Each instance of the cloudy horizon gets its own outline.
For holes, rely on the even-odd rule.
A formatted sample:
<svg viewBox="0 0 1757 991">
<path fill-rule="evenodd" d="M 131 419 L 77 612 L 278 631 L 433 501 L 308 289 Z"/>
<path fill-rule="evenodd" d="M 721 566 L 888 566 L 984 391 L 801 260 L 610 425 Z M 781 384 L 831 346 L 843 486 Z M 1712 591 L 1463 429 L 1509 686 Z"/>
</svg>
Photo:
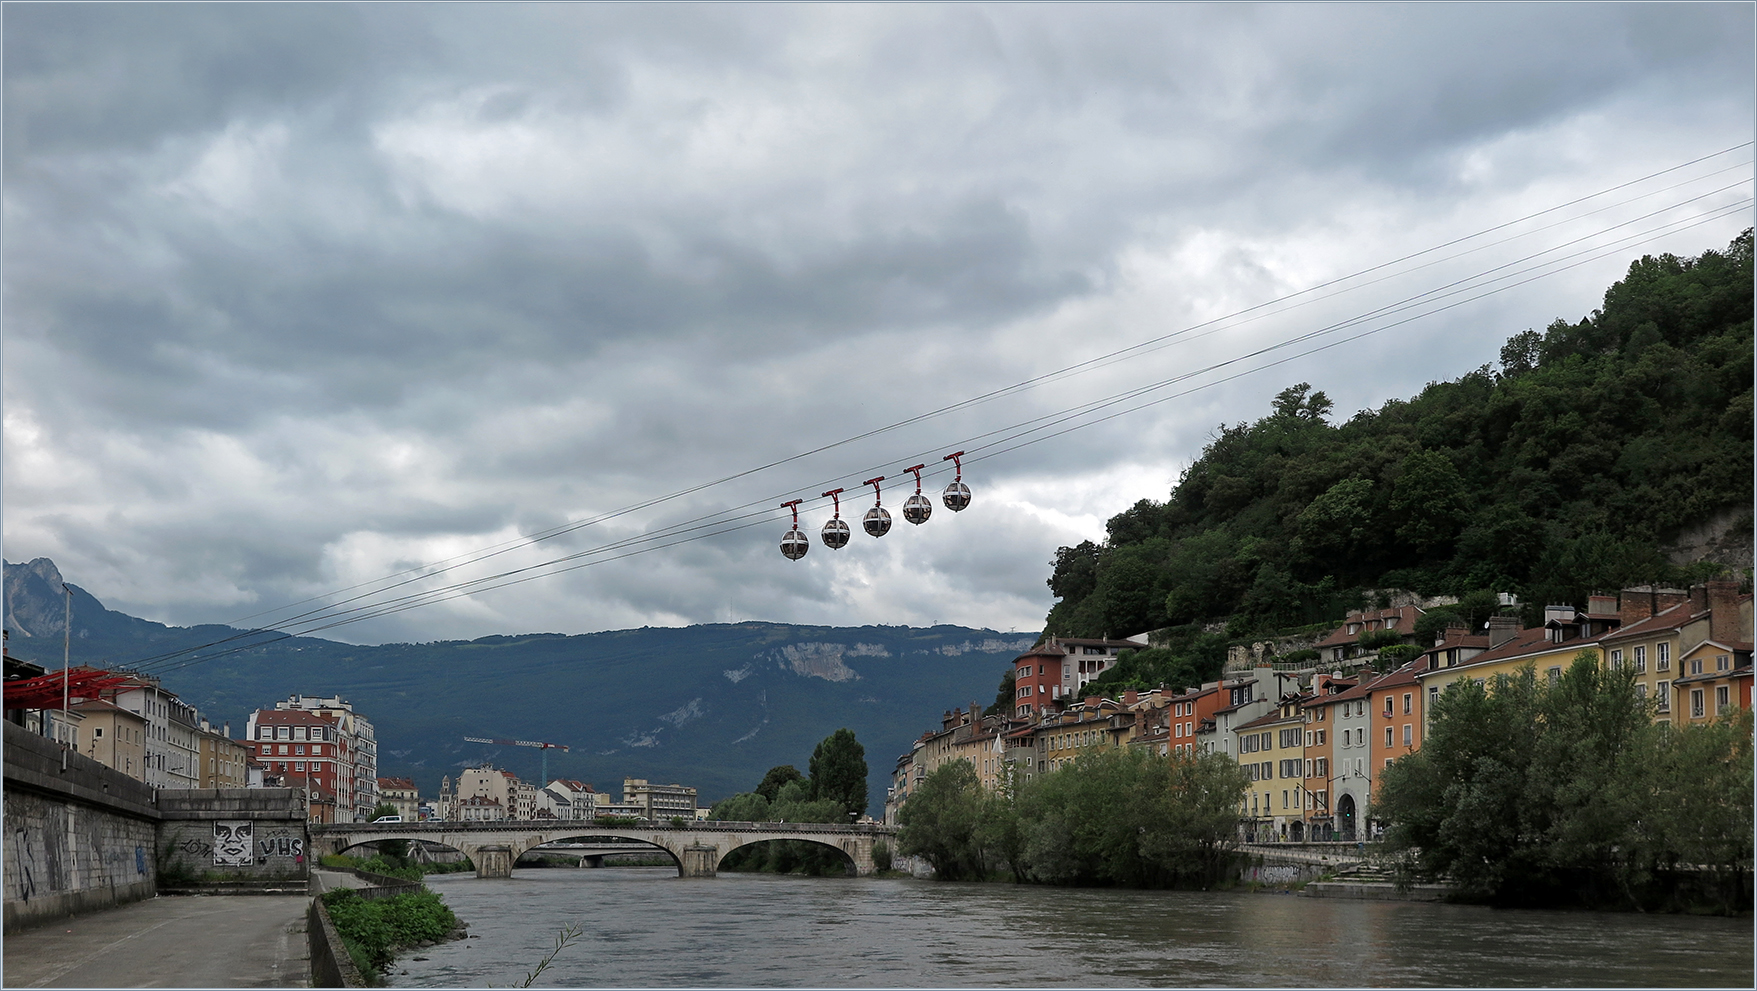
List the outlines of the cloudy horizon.
<svg viewBox="0 0 1757 991">
<path fill-rule="evenodd" d="M 1306 381 L 1335 400 L 1335 421 L 1494 361 L 1507 336 L 1590 313 L 1636 256 L 1720 248 L 1750 223 L 1754 16 L 1749 5 L 5 5 L 5 559 L 46 558 L 111 608 L 167 623 L 233 622 L 438 561 L 512 544 L 504 553 L 388 595 L 532 567 L 535 579 L 318 632 L 363 644 L 752 620 L 1036 630 L 1049 607 L 1049 560 L 1143 497 L 1162 500 L 1219 425 L 1259 419 L 1282 388 Z M 943 489 L 960 445 L 973 504 L 871 540 L 856 525 L 884 473 L 883 504 L 896 515 L 914 483 L 902 468 L 926 460 L 925 491 Z M 704 519 L 733 519 L 749 504 L 755 525 L 555 574 L 540 563 Z M 1052 437 L 1014 434 L 1035 419 L 1160 382 L 1152 405 Z M 931 417 L 912 418 L 1182 331 L 1162 344 Z M 815 542 L 835 485 L 857 533 L 841 552 Z M 1245 361 L 1239 358 L 1427 293 L 1430 301 Z M 797 563 L 777 552 L 793 497 L 814 547 Z M 642 507 L 528 547 L 518 537 Z M 1282 303 L 1250 309 L 1385 263 L 1387 268 Z M 1396 260 L 1529 216 L 1505 229 L 1400 263 Z"/>
</svg>

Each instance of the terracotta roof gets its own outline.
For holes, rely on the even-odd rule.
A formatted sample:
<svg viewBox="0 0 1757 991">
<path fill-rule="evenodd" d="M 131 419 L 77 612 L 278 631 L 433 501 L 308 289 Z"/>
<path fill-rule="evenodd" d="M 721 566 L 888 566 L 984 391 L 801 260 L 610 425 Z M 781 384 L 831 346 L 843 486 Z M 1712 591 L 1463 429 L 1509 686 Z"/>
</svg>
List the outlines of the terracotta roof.
<svg viewBox="0 0 1757 991">
<path fill-rule="evenodd" d="M 1603 635 L 1600 639 L 1607 641 L 1620 640 L 1638 637 L 1665 630 L 1676 629 L 1696 618 L 1709 615 L 1707 612 L 1693 613 L 1690 602 L 1683 602 L 1661 611 L 1638 622 Z"/>
<path fill-rule="evenodd" d="M 1366 689 L 1368 693 L 1385 689 L 1419 684 L 1415 664 L 1406 664 L 1369 684 Z M 1543 631 L 1540 627 L 1536 632 L 1541 634 Z M 1459 665 L 1455 667 L 1463 667 L 1467 665 Z"/>
<path fill-rule="evenodd" d="M 1280 713 L 1279 709 L 1275 709 L 1262 716 L 1255 718 L 1233 729 L 1238 730 L 1249 729 L 1264 725 L 1268 725 L 1279 722 L 1298 720 L 1299 716 L 1285 716 Z"/>
<path fill-rule="evenodd" d="M 1561 642 L 1553 642 L 1548 639 L 1549 631 L 1546 627 L 1535 627 L 1520 631 L 1509 640 L 1499 646 L 1452 667 L 1439 669 L 1439 671 L 1456 671 L 1524 656 L 1570 649 L 1577 650 L 1597 646 L 1604 636 L 1575 637 Z"/>
</svg>

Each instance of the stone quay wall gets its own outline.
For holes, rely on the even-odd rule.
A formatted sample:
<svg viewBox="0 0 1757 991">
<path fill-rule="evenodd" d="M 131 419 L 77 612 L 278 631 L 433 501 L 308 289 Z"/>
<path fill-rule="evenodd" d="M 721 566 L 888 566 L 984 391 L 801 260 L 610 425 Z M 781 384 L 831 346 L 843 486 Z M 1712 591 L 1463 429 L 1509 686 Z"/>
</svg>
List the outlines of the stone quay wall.
<svg viewBox="0 0 1757 991">
<path fill-rule="evenodd" d="M 155 847 L 157 818 L 152 788 L 76 753 L 64 752 L 58 743 L 5 722 L 4 865 L 4 929 L 8 930 L 151 897 L 156 889 Z"/>
<path fill-rule="evenodd" d="M 239 892 L 305 890 L 308 878 L 307 835 L 303 800 L 295 789 L 158 790 L 8 721 L 4 723 L 4 750 L 4 927 L 7 931 L 154 896 L 159 891 Z"/>
<path fill-rule="evenodd" d="M 309 876 L 305 812 L 302 799 L 296 789 L 190 789 L 158 792 L 158 851 L 161 889 L 284 890 L 288 885 L 303 890 Z"/>
</svg>

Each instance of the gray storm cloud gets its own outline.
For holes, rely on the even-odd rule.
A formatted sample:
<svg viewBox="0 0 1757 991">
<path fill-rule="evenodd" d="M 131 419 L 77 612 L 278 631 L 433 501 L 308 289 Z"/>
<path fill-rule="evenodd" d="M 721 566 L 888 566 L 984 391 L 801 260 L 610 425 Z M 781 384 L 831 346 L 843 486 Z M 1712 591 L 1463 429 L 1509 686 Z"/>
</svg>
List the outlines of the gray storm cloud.
<svg viewBox="0 0 1757 991">
<path fill-rule="evenodd" d="M 1099 6 L 373 5 L 42 5 L 8 6 L 5 15 L 5 545 L 9 560 L 44 556 L 113 606 L 170 622 L 219 621 L 617 509 L 780 459 L 1289 292 L 1751 139 L 1752 11 L 1743 5 Z M 1492 360 L 1509 333 L 1589 311 L 1629 254 L 1374 339 L 1235 381 L 972 466 L 973 510 L 789 566 L 775 551 L 780 511 L 758 526 L 329 632 L 377 641 L 752 618 L 831 623 L 933 623 L 1031 629 L 1048 609 L 1047 564 L 1057 545 L 1102 535 L 1102 520 L 1143 497 L 1161 498 L 1218 423 L 1255 418 L 1286 383 L 1310 380 L 1352 411 Z M 1396 298 L 1368 293 L 1245 325 L 805 459 L 494 559 L 513 568 L 746 504 L 850 487 L 847 517 L 865 510 L 859 480 L 996 429 L 1233 355 Z M 1694 252 L 1726 241 L 1746 217 L 1630 250 Z M 1420 287 L 1508 260 L 1508 254 L 1437 269 Z"/>
</svg>

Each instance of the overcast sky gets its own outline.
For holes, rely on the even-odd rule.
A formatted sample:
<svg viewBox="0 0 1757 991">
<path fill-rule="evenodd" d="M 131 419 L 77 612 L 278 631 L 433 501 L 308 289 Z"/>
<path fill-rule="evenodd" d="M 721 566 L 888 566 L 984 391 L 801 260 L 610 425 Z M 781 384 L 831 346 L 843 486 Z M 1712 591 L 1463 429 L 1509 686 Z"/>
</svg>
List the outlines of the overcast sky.
<svg viewBox="0 0 1757 991">
<path fill-rule="evenodd" d="M 45 557 L 113 608 L 169 623 L 226 622 L 743 472 L 1211 320 L 1751 141 L 1754 121 L 1751 5 L 333 5 L 8 5 L 4 6 L 5 559 Z M 1162 499 L 1220 424 L 1260 418 L 1274 393 L 1301 380 L 1329 393 L 1341 418 L 1493 361 L 1507 335 L 1588 314 L 1634 256 L 1720 247 L 1751 222 L 1749 209 L 1700 220 L 1751 195 L 1748 147 L 1335 287 L 1174 338 L 1167 345 L 656 504 L 400 591 L 516 569 L 752 503 L 761 525 L 323 632 L 360 643 L 741 620 L 1037 629 L 1052 601 L 1045 583 L 1056 546 L 1103 537 L 1103 520 L 1142 498 Z M 1220 382 L 1301 348 L 1200 370 L 1483 272 L 1549 249 L 1575 266 L 1421 315 L 1330 349 Z M 893 514 L 914 487 L 902 468 L 966 447 L 972 507 L 873 540 L 857 530 L 879 473 Z M 1194 371 L 1163 403 L 1022 447 L 1002 428 Z M 831 485 L 843 485 L 855 540 L 840 552 L 815 543 Z M 815 546 L 797 563 L 776 551 L 796 496 Z"/>
</svg>

